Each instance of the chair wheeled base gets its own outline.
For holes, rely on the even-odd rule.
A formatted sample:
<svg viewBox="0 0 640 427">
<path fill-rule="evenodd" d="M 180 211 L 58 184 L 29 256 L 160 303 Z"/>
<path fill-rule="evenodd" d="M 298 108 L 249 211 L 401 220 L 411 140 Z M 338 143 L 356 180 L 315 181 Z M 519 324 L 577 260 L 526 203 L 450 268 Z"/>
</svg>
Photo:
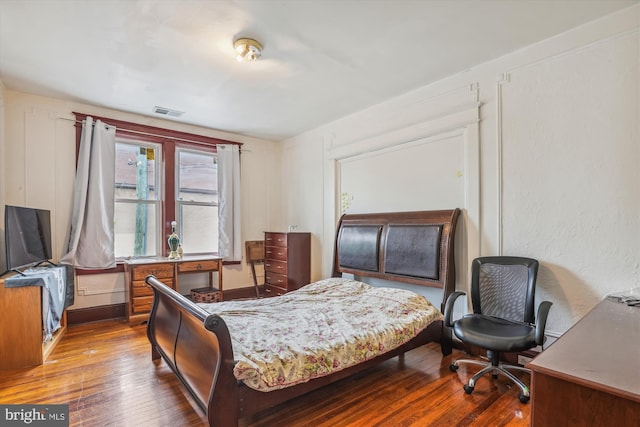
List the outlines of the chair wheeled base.
<svg viewBox="0 0 640 427">
<path fill-rule="evenodd" d="M 499 362 L 497 353 L 488 351 L 487 356 L 490 360 L 490 362 L 468 359 L 459 359 L 454 361 L 449 367 L 451 371 L 456 372 L 461 363 L 465 363 L 482 366 L 484 367 L 480 371 L 473 375 L 463 387 L 464 391 L 469 395 L 475 390 L 475 384 L 480 377 L 487 373 L 492 373 L 492 378 L 496 379 L 500 373 L 512 381 L 520 388 L 519 400 L 523 403 L 529 402 L 530 398 L 530 392 L 529 387 L 508 370 L 514 370 L 531 373 L 529 369 L 517 365 L 505 364 Z"/>
</svg>

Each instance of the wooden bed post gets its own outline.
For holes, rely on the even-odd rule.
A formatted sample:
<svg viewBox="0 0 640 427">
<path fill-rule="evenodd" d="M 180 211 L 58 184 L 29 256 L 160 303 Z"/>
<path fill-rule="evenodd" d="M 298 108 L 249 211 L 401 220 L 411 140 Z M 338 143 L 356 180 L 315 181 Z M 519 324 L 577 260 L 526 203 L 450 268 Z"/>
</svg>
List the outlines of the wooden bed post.
<svg viewBox="0 0 640 427">
<path fill-rule="evenodd" d="M 237 426 L 240 415 L 240 402 L 238 390 L 238 382 L 233 373 L 233 368 L 235 364 L 232 349 L 231 338 L 227 327 L 223 320 L 217 315 L 213 314 L 207 317 L 204 322 L 205 328 L 215 334 L 218 340 L 219 360 L 219 365 L 210 393 L 209 400 L 207 404 L 207 414 L 209 425 L 222 427 L 231 426 Z"/>
</svg>

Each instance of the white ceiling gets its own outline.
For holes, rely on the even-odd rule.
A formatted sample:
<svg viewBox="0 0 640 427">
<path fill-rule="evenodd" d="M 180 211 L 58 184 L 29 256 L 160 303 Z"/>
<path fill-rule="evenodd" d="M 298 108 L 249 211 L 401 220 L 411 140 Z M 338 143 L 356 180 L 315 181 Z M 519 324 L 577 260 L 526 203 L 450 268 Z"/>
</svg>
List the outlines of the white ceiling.
<svg viewBox="0 0 640 427">
<path fill-rule="evenodd" d="M 0 0 L 0 78 L 7 88 L 152 116 L 154 105 L 186 112 L 178 121 L 239 134 L 275 140 L 290 137 L 469 68 L 639 2 L 636 0 L 233 0 Z M 265 45 L 261 61 L 241 64 L 234 59 L 233 40 L 239 37 L 254 37 Z"/>
</svg>

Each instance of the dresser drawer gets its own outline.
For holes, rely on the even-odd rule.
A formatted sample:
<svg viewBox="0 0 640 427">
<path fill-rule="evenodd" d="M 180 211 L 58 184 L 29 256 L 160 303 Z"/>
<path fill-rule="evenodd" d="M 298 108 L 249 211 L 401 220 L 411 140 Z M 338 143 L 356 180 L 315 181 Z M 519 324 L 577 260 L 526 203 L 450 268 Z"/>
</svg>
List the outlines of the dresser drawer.
<svg viewBox="0 0 640 427">
<path fill-rule="evenodd" d="M 283 294 L 287 293 L 287 290 L 279 287 L 266 284 L 264 290 L 265 288 L 265 291 L 266 295 L 271 296 L 283 295 Z"/>
<path fill-rule="evenodd" d="M 271 272 L 286 275 L 287 273 L 287 263 L 282 261 L 266 260 L 265 260 L 264 264 L 264 268 L 266 272 Z"/>
<path fill-rule="evenodd" d="M 280 287 L 286 290 L 288 281 L 287 276 L 270 272 L 266 271 L 268 272 L 265 272 L 265 285 L 271 285 L 279 287 Z"/>
<path fill-rule="evenodd" d="M 153 296 L 146 296 L 142 297 L 132 297 L 132 313 L 148 313 L 151 309 L 153 301 Z"/>
<path fill-rule="evenodd" d="M 287 261 L 287 247 L 271 246 L 265 246 L 265 259 L 270 260 L 276 260 Z"/>
<path fill-rule="evenodd" d="M 136 266 L 133 269 L 132 280 L 143 280 L 149 275 L 153 275 L 159 279 L 166 278 L 173 278 L 173 264 L 149 264 Z"/>
<path fill-rule="evenodd" d="M 213 260 L 204 260 L 202 261 L 188 261 L 182 262 L 178 264 L 178 272 L 186 272 L 209 271 L 217 271 L 218 267 L 218 262 Z"/>
<path fill-rule="evenodd" d="M 279 233 L 265 232 L 265 245 L 270 246 L 274 246 L 287 247 L 287 237 L 285 233 Z"/>
</svg>

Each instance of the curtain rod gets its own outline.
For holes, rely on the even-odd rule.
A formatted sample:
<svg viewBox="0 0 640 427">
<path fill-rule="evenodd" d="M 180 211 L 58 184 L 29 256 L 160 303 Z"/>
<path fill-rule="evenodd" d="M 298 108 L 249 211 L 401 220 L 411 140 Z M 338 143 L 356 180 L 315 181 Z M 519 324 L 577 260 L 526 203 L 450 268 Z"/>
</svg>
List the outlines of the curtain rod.
<svg viewBox="0 0 640 427">
<path fill-rule="evenodd" d="M 200 141 L 191 140 L 177 137 L 163 135 L 146 132 L 139 131 L 123 128 L 119 128 L 106 122 L 101 120 L 101 121 L 107 125 L 116 127 L 116 128 L 126 132 L 131 133 L 149 136 L 158 137 L 166 139 L 174 140 L 196 144 L 208 146 L 216 145 L 226 145 L 215 143 L 213 144 Z M 80 120 L 63 117 L 56 117 L 59 119 L 84 124 L 86 120 Z M 230 141 L 230 143 L 241 146 L 243 145 L 240 143 L 235 143 Z M 95 125 L 95 121 L 92 124 L 93 127 Z"/>
</svg>

